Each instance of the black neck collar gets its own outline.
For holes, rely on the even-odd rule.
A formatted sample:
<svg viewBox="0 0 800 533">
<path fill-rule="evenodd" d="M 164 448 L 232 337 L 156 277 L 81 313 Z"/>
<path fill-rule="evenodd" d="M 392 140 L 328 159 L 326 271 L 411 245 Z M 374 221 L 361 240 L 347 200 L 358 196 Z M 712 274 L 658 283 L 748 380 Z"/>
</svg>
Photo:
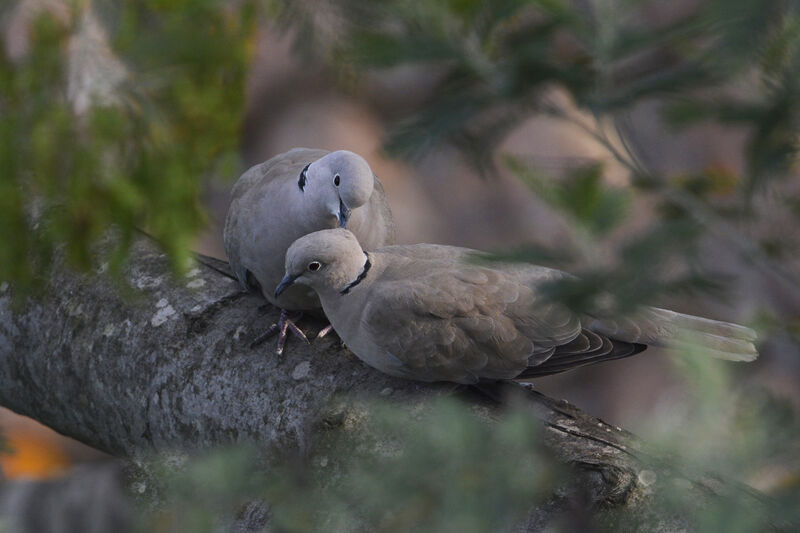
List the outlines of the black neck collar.
<svg viewBox="0 0 800 533">
<path fill-rule="evenodd" d="M 301 191 L 304 191 L 304 187 L 306 186 L 307 180 L 307 172 L 310 166 L 310 163 L 304 167 L 299 176 L 298 181 L 298 186 Z"/>
<path fill-rule="evenodd" d="M 370 262 L 368 254 L 365 252 L 366 261 L 363 267 L 362 271 L 357 278 L 346 286 L 340 293 L 344 295 L 349 293 L 351 289 L 358 285 L 362 281 L 366 278 L 367 274 L 371 267 L 371 262 Z"/>
</svg>

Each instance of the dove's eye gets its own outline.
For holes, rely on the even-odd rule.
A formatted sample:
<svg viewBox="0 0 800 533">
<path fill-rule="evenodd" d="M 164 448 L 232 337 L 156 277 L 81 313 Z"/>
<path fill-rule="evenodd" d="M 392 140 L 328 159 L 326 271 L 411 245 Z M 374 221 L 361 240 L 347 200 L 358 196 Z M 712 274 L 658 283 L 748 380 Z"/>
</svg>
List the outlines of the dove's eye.
<svg viewBox="0 0 800 533">
<path fill-rule="evenodd" d="M 340 184 L 340 176 L 341 175 L 337 174 L 334 177 L 334 184 L 337 188 Z"/>
<path fill-rule="evenodd" d="M 321 263 L 317 261 L 314 261 L 308 264 L 308 270 L 314 272 L 319 270 L 321 266 Z"/>
</svg>

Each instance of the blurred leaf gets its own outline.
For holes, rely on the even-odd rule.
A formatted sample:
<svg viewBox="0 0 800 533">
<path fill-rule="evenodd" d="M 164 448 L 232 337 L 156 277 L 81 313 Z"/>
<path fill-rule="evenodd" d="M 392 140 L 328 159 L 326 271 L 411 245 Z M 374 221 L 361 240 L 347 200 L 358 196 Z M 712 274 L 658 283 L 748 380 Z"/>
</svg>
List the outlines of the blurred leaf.
<svg viewBox="0 0 800 533">
<path fill-rule="evenodd" d="M 358 415 L 360 425 L 319 435 L 312 453 L 300 459 L 287 453 L 279 463 L 254 469 L 261 462 L 257 450 L 245 446 L 225 449 L 188 460 L 184 466 L 161 469 L 158 475 L 166 503 L 152 519 L 166 526 L 157 531 L 215 531 L 225 515 L 232 516 L 239 506 L 253 499 L 264 499 L 270 505 L 271 529 L 284 532 L 353 531 L 493 532 L 510 530 L 537 501 L 549 496 L 560 476 L 559 470 L 540 445 L 538 423 L 527 411 L 512 411 L 493 423 L 479 417 L 463 404 L 443 399 L 416 415 L 392 405 L 372 405 Z"/>
<path fill-rule="evenodd" d="M 627 217 L 630 203 L 630 195 L 625 190 L 606 186 L 603 181 L 603 166 L 597 162 L 570 171 L 564 179 L 558 180 L 542 176 L 516 158 L 510 156 L 505 159 L 509 167 L 516 176 L 525 183 L 543 200 L 560 211 L 570 215 L 573 221 L 594 234 L 603 235 L 614 229 Z"/>
<path fill-rule="evenodd" d="M 705 198 L 712 196 L 720 197 L 733 195 L 738 190 L 742 180 L 740 176 L 730 169 L 722 166 L 714 166 L 706 169 L 703 173 L 699 174 L 678 175 L 673 179 L 680 187 L 690 192 L 694 195 Z"/>
<path fill-rule="evenodd" d="M 563 243 L 563 245 L 556 249 L 552 247 L 541 246 L 533 244 L 526 245 L 521 247 L 481 254 L 473 259 L 477 262 L 505 262 L 514 263 L 525 262 L 543 265 L 547 265 L 558 268 L 563 268 L 567 265 L 569 265 L 578 259 L 578 252 L 567 243 Z"/>
<path fill-rule="evenodd" d="M 143 229 L 155 235 L 179 271 L 187 264 L 191 242 L 206 220 L 198 199 L 204 177 L 223 168 L 217 161 L 236 153 L 243 105 L 245 72 L 249 61 L 253 12 L 247 0 L 233 10 L 212 1 L 174 2 L 141 2 L 131 0 L 110 5 L 103 1 L 74 4 L 74 25 L 67 27 L 45 14 L 36 19 L 29 53 L 17 61 L 0 56 L 0 163 L 6 171 L 1 181 L 3 207 L 0 222 L 6 234 L 0 249 L 0 279 L 11 281 L 21 289 L 34 289 L 48 272 L 54 249 L 63 247 L 70 265 L 87 270 L 93 263 L 92 247 L 113 228 L 121 235 L 112 266 L 118 272 L 134 229 Z M 94 12 L 95 4 L 101 7 L 102 20 Z"/>
<path fill-rule="evenodd" d="M 618 261 L 612 265 L 592 265 L 574 270 L 575 277 L 567 277 L 544 284 L 541 289 L 544 296 L 554 301 L 562 303 L 575 312 L 595 316 L 630 316 L 642 305 L 659 305 L 664 298 L 701 292 L 722 296 L 720 291 L 724 281 L 721 276 L 699 271 L 686 259 L 692 257 L 697 234 L 697 226 L 684 221 L 658 225 L 643 233 L 627 240 L 620 248 Z M 683 264 L 670 263 L 668 259 L 683 256 Z"/>
</svg>

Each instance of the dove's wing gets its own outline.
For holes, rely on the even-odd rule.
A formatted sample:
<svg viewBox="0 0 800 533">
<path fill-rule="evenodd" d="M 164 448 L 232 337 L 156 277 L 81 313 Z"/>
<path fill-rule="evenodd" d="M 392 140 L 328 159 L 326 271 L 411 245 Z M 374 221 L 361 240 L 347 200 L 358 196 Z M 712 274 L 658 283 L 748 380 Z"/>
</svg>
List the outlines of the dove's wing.
<svg viewBox="0 0 800 533">
<path fill-rule="evenodd" d="M 444 380 L 471 383 L 483 378 L 492 379 L 514 378 L 530 364 L 546 360 L 552 353 L 555 346 L 568 343 L 581 333 L 579 318 L 559 305 L 543 301 L 537 294 L 535 283 L 499 270 L 464 264 L 457 260 L 445 261 L 401 261 L 404 254 L 399 253 L 395 264 L 384 272 L 382 278 L 373 283 L 363 314 L 363 334 L 371 336 L 370 341 L 401 362 L 409 377 L 430 381 Z M 448 246 L 440 256 L 452 255 Z"/>
</svg>

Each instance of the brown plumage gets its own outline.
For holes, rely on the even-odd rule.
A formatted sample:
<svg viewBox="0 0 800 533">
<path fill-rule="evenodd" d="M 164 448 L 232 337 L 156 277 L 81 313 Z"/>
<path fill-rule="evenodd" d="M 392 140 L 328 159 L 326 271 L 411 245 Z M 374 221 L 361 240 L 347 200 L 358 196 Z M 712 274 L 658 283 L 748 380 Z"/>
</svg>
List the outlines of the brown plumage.
<svg viewBox="0 0 800 533">
<path fill-rule="evenodd" d="M 755 358 L 754 333 L 747 328 L 652 308 L 645 309 L 640 318 L 610 323 L 579 316 L 560 305 L 540 296 L 541 284 L 567 275 L 559 271 L 532 265 L 483 265 L 467 260 L 474 250 L 436 245 L 389 246 L 364 254 L 355 237 L 345 230 L 326 230 L 307 235 L 294 243 L 287 252 L 285 284 L 295 282 L 307 284 L 318 292 L 325 313 L 346 345 L 366 363 L 389 374 L 425 381 L 451 381 L 471 384 L 483 379 L 527 378 L 552 374 L 580 366 L 630 356 L 645 350 L 644 343 L 661 344 L 680 340 L 685 332 L 694 333 L 708 354 L 741 361 Z M 313 272 L 307 267 L 315 261 L 322 266 Z M 370 269 L 364 274 L 367 259 Z"/>
</svg>

